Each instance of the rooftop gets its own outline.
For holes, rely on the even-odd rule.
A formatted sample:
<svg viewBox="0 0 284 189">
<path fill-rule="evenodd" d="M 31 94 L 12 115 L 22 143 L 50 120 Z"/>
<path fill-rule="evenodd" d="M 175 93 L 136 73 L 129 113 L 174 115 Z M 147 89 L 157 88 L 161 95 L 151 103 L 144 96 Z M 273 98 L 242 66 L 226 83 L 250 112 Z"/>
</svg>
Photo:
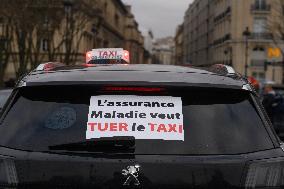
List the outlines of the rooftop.
<svg viewBox="0 0 284 189">
<path fill-rule="evenodd" d="M 56 84 L 64 85 L 80 83 L 88 84 L 101 83 L 130 85 L 128 84 L 138 85 L 146 83 L 152 85 L 173 85 L 174 82 L 177 85 L 216 86 L 221 86 L 227 88 L 236 88 L 240 89 L 245 83 L 243 80 L 237 77 L 230 77 L 224 74 L 208 71 L 204 69 L 198 68 L 180 66 L 162 65 L 153 65 L 133 64 L 125 65 L 121 64 L 117 65 L 104 65 L 88 66 L 84 65 L 80 66 L 68 66 L 56 68 L 50 71 L 34 71 L 22 79 L 26 86 L 45 85 L 58 85 Z"/>
</svg>

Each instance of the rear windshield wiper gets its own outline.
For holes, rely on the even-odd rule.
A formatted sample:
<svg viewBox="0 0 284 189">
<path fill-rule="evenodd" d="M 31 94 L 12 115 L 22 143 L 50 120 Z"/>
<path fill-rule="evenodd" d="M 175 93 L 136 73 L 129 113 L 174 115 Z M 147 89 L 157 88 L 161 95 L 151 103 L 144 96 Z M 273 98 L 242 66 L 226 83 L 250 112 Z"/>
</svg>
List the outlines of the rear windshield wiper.
<svg viewBox="0 0 284 189">
<path fill-rule="evenodd" d="M 60 150 L 69 151 L 73 151 L 84 152 L 82 151 L 89 152 L 96 152 L 117 153 L 134 153 L 135 151 L 135 138 L 133 137 L 113 137 L 109 138 L 102 138 L 90 141 L 79 142 L 75 143 L 59 144 L 60 145 L 49 146 L 49 150 L 60 151 Z"/>
</svg>

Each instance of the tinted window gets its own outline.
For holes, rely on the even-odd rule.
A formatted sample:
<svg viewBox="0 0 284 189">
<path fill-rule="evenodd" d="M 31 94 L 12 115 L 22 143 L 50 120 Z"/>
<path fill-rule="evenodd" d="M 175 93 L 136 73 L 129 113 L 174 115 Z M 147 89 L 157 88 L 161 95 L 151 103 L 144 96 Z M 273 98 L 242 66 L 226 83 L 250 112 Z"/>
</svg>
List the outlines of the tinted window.
<svg viewBox="0 0 284 189">
<path fill-rule="evenodd" d="M 12 91 L 13 90 L 2 90 L 4 91 L 0 91 L 0 108 L 2 108 L 6 102 L 10 95 Z"/>
<path fill-rule="evenodd" d="M 140 154 L 237 154 L 269 149 L 274 147 L 257 112 L 251 100 L 248 92 L 239 90 L 222 90 L 196 89 L 190 88 L 179 91 L 150 94 L 132 93 L 132 95 L 164 95 L 182 97 L 183 105 L 184 123 L 185 141 L 142 140 L 136 140 L 136 146 L 135 153 Z M 88 110 L 91 96 L 106 94 L 91 87 L 76 87 L 51 87 L 21 88 L 13 105 L 3 120 L 0 129 L 0 145 L 7 146 L 14 148 L 36 151 L 44 151 L 49 150 L 47 146 L 86 141 L 86 133 Z"/>
<path fill-rule="evenodd" d="M 276 91 L 275 92 L 281 95 L 284 95 L 284 86 L 283 88 L 279 88 L 275 87 L 277 88 L 272 88 Z"/>
</svg>

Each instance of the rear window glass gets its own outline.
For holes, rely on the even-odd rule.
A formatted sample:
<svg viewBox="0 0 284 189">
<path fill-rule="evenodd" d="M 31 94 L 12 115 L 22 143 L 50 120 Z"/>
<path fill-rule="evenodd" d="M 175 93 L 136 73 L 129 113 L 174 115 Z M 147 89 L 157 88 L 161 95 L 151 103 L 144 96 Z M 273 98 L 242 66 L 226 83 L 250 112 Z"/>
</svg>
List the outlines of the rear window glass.
<svg viewBox="0 0 284 189">
<path fill-rule="evenodd" d="M 12 90 L 10 91 L 11 90 L 7 90 L 3 91 L 0 91 L 0 108 L 2 108 L 5 104 L 7 100 L 12 92 Z"/>
<path fill-rule="evenodd" d="M 86 133 L 90 101 L 91 97 L 102 95 L 124 95 L 147 96 L 160 96 L 179 97 L 182 101 L 182 106 L 184 137 L 184 141 L 176 140 L 135 139 L 135 154 L 173 154 L 192 155 L 215 154 L 236 154 L 252 152 L 270 149 L 274 147 L 255 108 L 248 92 L 239 90 L 220 90 L 192 88 L 177 90 L 166 90 L 162 92 L 149 93 L 147 92 L 101 92 L 96 88 L 80 86 L 64 87 L 28 87 L 19 89 L 18 93 L 12 105 L 7 114 L 2 115 L 2 122 L 0 126 L 0 145 L 23 150 L 42 151 L 48 151 L 50 146 L 70 143 L 87 142 Z"/>
</svg>

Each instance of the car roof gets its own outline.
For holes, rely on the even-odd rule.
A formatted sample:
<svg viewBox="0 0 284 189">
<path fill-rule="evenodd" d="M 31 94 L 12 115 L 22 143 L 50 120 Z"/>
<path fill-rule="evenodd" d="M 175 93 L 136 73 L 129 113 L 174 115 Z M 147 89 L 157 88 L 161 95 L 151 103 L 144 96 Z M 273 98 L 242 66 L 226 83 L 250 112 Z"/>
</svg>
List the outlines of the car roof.
<svg viewBox="0 0 284 189">
<path fill-rule="evenodd" d="M 157 84 L 172 85 L 206 85 L 206 86 L 217 85 L 228 88 L 241 88 L 246 82 L 241 77 L 237 77 L 237 75 L 231 76 L 221 73 L 212 72 L 203 68 L 198 68 L 181 66 L 165 65 L 128 64 L 109 64 L 105 65 L 95 65 L 89 66 L 85 65 L 75 66 L 67 66 L 59 67 L 49 71 L 33 71 L 22 79 L 22 83 L 26 86 L 53 85 L 81 84 L 98 83 L 113 84 L 124 83 L 134 83 L 138 85 L 147 83 L 153 85 Z"/>
</svg>

